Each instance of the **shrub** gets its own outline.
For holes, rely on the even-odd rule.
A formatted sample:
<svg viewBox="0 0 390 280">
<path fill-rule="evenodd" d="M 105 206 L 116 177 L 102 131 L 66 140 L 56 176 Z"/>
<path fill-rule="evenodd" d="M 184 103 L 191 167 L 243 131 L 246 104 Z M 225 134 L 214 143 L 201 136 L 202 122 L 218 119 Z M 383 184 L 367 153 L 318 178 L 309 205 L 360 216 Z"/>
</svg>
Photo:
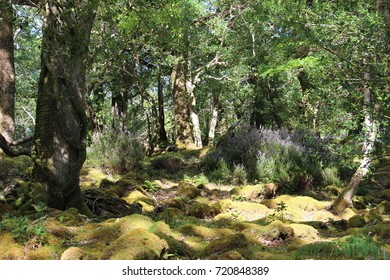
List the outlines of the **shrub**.
<svg viewBox="0 0 390 280">
<path fill-rule="evenodd" d="M 337 169 L 333 168 L 328 168 L 323 170 L 323 165 L 330 165 L 332 158 L 318 138 L 302 133 L 291 134 L 284 130 L 254 129 L 247 126 L 243 126 L 236 129 L 235 133 L 220 142 L 220 145 L 210 152 L 204 157 L 202 162 L 204 170 L 209 176 L 211 180 L 225 180 L 229 179 L 244 182 L 245 178 L 251 181 L 260 181 L 265 183 L 272 182 L 278 183 L 286 187 L 291 191 L 304 191 L 319 185 L 325 181 L 330 182 L 339 183 Z"/>
<path fill-rule="evenodd" d="M 139 137 L 130 133 L 119 133 L 110 131 L 106 131 L 101 134 L 87 150 L 88 156 L 88 161 L 95 165 L 99 165 L 103 167 L 107 167 L 121 173 L 124 173 L 138 166 L 144 157 L 144 149 Z"/>
</svg>

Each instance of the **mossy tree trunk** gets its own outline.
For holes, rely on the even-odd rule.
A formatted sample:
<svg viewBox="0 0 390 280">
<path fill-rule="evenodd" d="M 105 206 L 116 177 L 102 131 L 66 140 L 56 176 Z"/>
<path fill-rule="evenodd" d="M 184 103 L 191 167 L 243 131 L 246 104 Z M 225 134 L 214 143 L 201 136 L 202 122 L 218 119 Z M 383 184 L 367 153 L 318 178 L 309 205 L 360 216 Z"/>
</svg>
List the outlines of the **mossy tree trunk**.
<svg viewBox="0 0 390 280">
<path fill-rule="evenodd" d="M 191 128 L 190 123 L 190 117 L 188 107 L 188 95 L 186 87 L 185 66 L 183 62 L 178 62 L 174 67 L 172 73 L 174 113 L 175 133 L 175 144 L 180 147 L 185 147 L 189 146 L 192 142 Z"/>
<path fill-rule="evenodd" d="M 85 62 L 87 58 L 90 35 L 96 12 L 98 1 L 43 0 L 44 22 L 41 57 L 42 61 L 38 91 L 36 127 L 35 132 L 33 158 L 35 162 L 34 171 L 35 180 L 42 182 L 46 185 L 49 199 L 47 204 L 51 207 L 62 210 L 72 207 L 79 209 L 83 214 L 91 214 L 84 203 L 79 184 L 80 170 L 86 158 L 86 147 L 84 141 L 86 136 L 87 122 L 83 98 L 85 87 Z"/>
<path fill-rule="evenodd" d="M 14 15 L 12 5 L 10 0 L 2 0 L 0 3 L 0 133 L 3 135 L 7 142 L 12 142 L 14 130 L 14 109 L 15 87 L 15 73 L 14 60 L 13 19 Z"/>
</svg>

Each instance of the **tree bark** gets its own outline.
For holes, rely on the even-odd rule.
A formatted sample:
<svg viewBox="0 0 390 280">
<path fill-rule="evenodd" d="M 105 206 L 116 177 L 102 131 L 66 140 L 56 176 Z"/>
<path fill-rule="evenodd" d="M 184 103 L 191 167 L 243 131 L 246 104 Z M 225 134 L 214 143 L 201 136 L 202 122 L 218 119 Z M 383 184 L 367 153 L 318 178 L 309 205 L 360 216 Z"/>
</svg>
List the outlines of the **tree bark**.
<svg viewBox="0 0 390 280">
<path fill-rule="evenodd" d="M 173 90 L 174 108 L 175 136 L 175 144 L 179 147 L 187 147 L 193 143 L 191 134 L 190 119 L 188 108 L 187 95 L 186 85 L 185 70 L 184 64 L 180 62 L 174 66 L 172 73 Z"/>
<path fill-rule="evenodd" d="M 215 135 L 218 119 L 218 108 L 219 106 L 218 101 L 218 97 L 214 97 L 212 102 L 211 111 L 211 119 L 209 124 L 208 143 L 209 146 L 213 146 L 214 144 L 215 139 Z"/>
<path fill-rule="evenodd" d="M 192 125 L 192 131 L 193 135 L 194 143 L 197 148 L 202 148 L 201 130 L 200 127 L 199 117 L 195 109 L 196 103 L 196 97 L 194 93 L 195 86 L 191 81 L 187 81 L 186 83 L 186 87 L 188 92 L 189 97 L 188 102 L 188 110 L 189 112 Z"/>
<path fill-rule="evenodd" d="M 159 127 L 158 129 L 159 141 L 164 143 L 168 142 L 168 139 L 167 134 L 165 128 L 165 122 L 164 103 L 163 80 L 159 71 L 158 78 L 158 121 Z"/>
<path fill-rule="evenodd" d="M 54 208 L 62 210 L 72 207 L 78 208 L 81 213 L 90 215 L 91 213 L 84 203 L 79 184 L 80 170 L 86 158 L 86 150 L 85 141 L 87 125 L 83 95 L 85 90 L 85 62 L 87 57 L 91 31 L 99 1 L 90 1 L 82 0 L 77 2 L 77 6 L 74 1 L 52 0 L 43 0 L 44 14 L 44 21 L 42 45 L 42 63 L 38 91 L 36 127 L 34 138 L 34 178 L 46 185 L 48 196 L 48 206 Z"/>
<path fill-rule="evenodd" d="M 15 74 L 14 59 L 13 18 L 14 14 L 11 2 L 10 0 L 4 0 L 0 2 L 0 132 L 8 142 L 12 142 L 15 126 L 14 121 L 15 87 Z"/>
<path fill-rule="evenodd" d="M 365 64 L 366 66 L 364 76 L 364 83 L 363 87 L 364 99 L 364 107 L 365 115 L 363 127 L 364 135 L 364 140 L 362 149 L 363 155 L 362 159 L 359 166 L 350 180 L 346 188 L 331 206 L 331 209 L 340 214 L 344 209 L 353 205 L 353 198 L 357 191 L 362 180 L 367 174 L 369 170 L 371 163 L 371 155 L 374 149 L 375 142 L 377 137 L 378 128 L 372 115 L 371 102 L 372 104 L 372 94 L 371 89 L 369 84 L 371 79 L 371 73 L 368 59 L 365 59 Z"/>
</svg>

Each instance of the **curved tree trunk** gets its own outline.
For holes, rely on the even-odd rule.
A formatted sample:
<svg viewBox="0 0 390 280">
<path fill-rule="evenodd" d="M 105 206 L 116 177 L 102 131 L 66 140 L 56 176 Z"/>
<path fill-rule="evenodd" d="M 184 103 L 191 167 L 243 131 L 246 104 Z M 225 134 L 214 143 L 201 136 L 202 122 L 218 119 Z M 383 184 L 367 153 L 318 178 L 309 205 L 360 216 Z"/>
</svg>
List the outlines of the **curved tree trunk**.
<svg viewBox="0 0 390 280">
<path fill-rule="evenodd" d="M 14 107 L 15 85 L 14 49 L 13 30 L 13 9 L 10 0 L 2 0 L 0 3 L 0 132 L 8 142 L 12 142 L 14 130 Z"/>
<path fill-rule="evenodd" d="M 98 4 L 98 1 L 78 1 L 76 6 L 74 1 L 50 0 L 43 0 L 45 16 L 42 44 L 42 66 L 39 83 L 38 93 L 36 126 L 34 138 L 34 153 L 33 158 L 35 159 L 34 174 L 35 179 L 46 185 L 49 198 L 47 206 L 62 210 L 72 207 L 79 209 L 83 214 L 91 214 L 84 203 L 79 184 L 80 170 L 86 158 L 86 148 L 84 142 L 86 136 L 87 122 L 83 97 L 85 88 L 85 67 L 84 63 L 87 57 L 91 29 Z"/>
<path fill-rule="evenodd" d="M 370 74 L 370 67 L 367 60 L 365 61 L 366 67 L 364 75 L 364 84 L 363 88 L 364 98 L 364 105 L 365 115 L 363 129 L 365 136 L 362 150 L 363 152 L 363 156 L 359 166 L 350 180 L 346 188 L 331 206 L 331 209 L 337 213 L 341 213 L 344 209 L 353 205 L 353 198 L 357 191 L 362 180 L 367 174 L 369 170 L 371 163 L 371 154 L 372 154 L 377 136 L 378 128 L 372 116 L 371 107 L 371 103 L 372 95 L 369 83 L 371 79 Z"/>
</svg>

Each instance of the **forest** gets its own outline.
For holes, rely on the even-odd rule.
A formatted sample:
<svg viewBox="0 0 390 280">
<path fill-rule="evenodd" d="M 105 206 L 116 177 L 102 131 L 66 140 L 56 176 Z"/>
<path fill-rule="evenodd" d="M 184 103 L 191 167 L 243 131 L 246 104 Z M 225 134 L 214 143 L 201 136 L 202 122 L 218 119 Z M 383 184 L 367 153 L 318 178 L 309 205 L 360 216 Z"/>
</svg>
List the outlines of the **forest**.
<svg viewBox="0 0 390 280">
<path fill-rule="evenodd" d="M 389 260 L 390 256 L 390 0 L 91 0 L 0 0 L 0 260 L 359 260 Z"/>
</svg>

